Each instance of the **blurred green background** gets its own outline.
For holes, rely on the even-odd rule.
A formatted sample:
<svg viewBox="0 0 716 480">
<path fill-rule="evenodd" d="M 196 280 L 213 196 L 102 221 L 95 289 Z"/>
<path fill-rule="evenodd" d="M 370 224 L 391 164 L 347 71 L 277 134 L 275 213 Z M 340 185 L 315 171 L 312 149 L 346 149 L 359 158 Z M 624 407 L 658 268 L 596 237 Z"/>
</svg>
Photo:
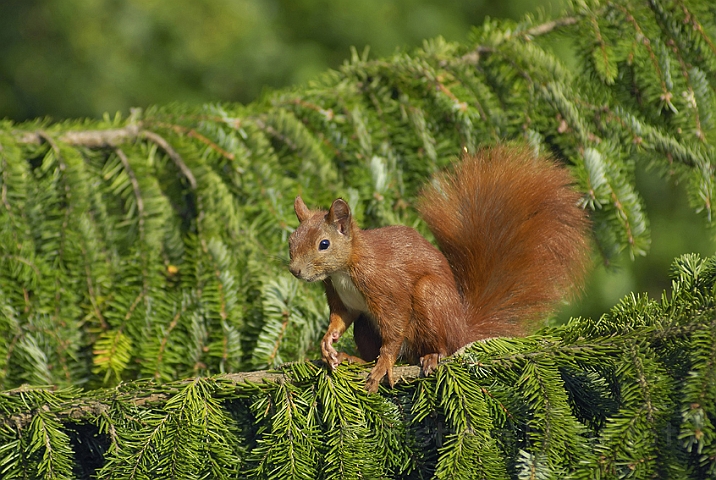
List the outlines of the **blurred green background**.
<svg viewBox="0 0 716 480">
<path fill-rule="evenodd" d="M 0 5 L 0 114 L 17 120 L 49 115 L 55 118 L 97 116 L 105 112 L 127 111 L 129 107 L 178 101 L 196 103 L 221 100 L 250 102 L 264 89 L 300 83 L 329 68 L 339 66 L 349 55 L 350 46 L 360 50 L 369 45 L 373 57 L 391 54 L 398 47 L 409 48 L 440 34 L 448 40 L 465 41 L 471 25 L 481 24 L 485 16 L 518 18 L 524 12 L 542 6 L 551 10 L 550 3 L 519 0 L 497 2 L 486 0 L 89 0 L 1 0 Z"/>
<path fill-rule="evenodd" d="M 251 102 L 265 89 L 301 83 L 329 68 L 336 68 L 349 56 L 351 46 L 362 52 L 367 45 L 373 58 L 420 45 L 423 40 L 440 35 L 448 40 L 466 41 L 471 26 L 481 24 L 486 16 L 518 19 L 526 12 L 556 16 L 562 8 L 558 0 L 315 0 L 1 0 L 0 5 L 0 116 L 19 121 L 48 116 L 55 120 L 78 117 L 97 117 L 108 111 L 127 113 L 130 107 L 177 102 L 195 104 L 214 101 Z M 652 228 L 652 249 L 648 256 L 633 260 L 622 257 L 608 266 L 597 266 L 581 300 L 565 308 L 557 318 L 563 319 L 570 315 L 598 316 L 629 292 L 646 292 L 655 299 L 669 286 L 668 267 L 675 256 L 692 251 L 705 256 L 714 254 L 713 232 L 708 232 L 699 216 L 688 208 L 683 188 L 641 168 L 635 173 L 639 190 L 644 197 Z M 569 62 L 569 45 L 554 45 Z"/>
</svg>

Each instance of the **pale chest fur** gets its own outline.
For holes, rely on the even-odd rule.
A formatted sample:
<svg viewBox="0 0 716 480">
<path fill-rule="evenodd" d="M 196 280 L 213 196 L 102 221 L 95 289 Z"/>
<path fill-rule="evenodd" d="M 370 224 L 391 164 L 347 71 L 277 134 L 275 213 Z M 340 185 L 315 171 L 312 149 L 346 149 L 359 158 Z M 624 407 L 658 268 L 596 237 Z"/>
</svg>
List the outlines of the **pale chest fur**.
<svg viewBox="0 0 716 480">
<path fill-rule="evenodd" d="M 350 276 L 347 272 L 342 272 L 338 271 L 330 275 L 332 285 L 344 305 L 349 309 L 367 313 L 370 313 L 364 297 L 354 284 Z"/>
</svg>

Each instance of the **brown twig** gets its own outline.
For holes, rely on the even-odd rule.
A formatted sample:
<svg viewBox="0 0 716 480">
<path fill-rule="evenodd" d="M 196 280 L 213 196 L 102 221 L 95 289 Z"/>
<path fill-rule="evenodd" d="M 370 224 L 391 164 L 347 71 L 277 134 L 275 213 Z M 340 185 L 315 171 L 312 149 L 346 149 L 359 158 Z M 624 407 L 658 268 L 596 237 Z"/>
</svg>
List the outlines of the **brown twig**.
<svg viewBox="0 0 716 480">
<path fill-rule="evenodd" d="M 579 19 L 578 17 L 564 17 L 541 24 L 531 28 L 523 32 L 517 32 L 516 36 L 529 37 L 534 37 L 546 34 L 558 28 L 573 25 L 577 23 Z"/>
<path fill-rule="evenodd" d="M 69 131 L 64 133 L 57 138 L 60 142 L 69 144 L 73 146 L 84 146 L 90 148 L 100 148 L 113 147 L 119 144 L 134 140 L 138 137 L 141 130 L 140 126 L 133 124 L 122 128 L 117 129 L 97 130 L 75 131 Z M 26 132 L 17 136 L 18 143 L 29 144 L 41 144 L 46 141 L 47 135 L 41 132 Z"/>
<path fill-rule="evenodd" d="M 192 172 L 184 162 L 182 158 L 166 140 L 156 133 L 148 130 L 141 130 L 140 136 L 147 139 L 162 148 L 180 170 L 184 176 L 189 182 L 192 190 L 195 190 L 197 186 L 196 180 Z"/>
<path fill-rule="evenodd" d="M 503 42 L 515 39 L 521 39 L 526 41 L 530 41 L 535 37 L 547 34 L 558 28 L 574 25 L 579 21 L 579 17 L 573 16 L 556 19 L 542 24 L 540 24 L 526 30 L 516 30 L 513 34 L 504 36 Z M 492 46 L 479 45 L 471 51 L 460 58 L 467 63 L 478 63 L 481 54 L 494 52 L 495 48 Z"/>
<path fill-rule="evenodd" d="M 189 183 L 193 191 L 197 186 L 196 179 L 191 171 L 170 143 L 157 133 L 143 129 L 138 124 L 132 124 L 125 127 L 116 129 L 76 131 L 69 131 L 60 135 L 56 140 L 74 146 L 83 146 L 89 148 L 115 148 L 120 144 L 143 138 L 159 146 L 171 159 L 180 170 Z M 43 131 L 21 133 L 17 137 L 18 143 L 27 144 L 41 144 L 47 142 L 56 148 L 55 142 Z"/>
</svg>

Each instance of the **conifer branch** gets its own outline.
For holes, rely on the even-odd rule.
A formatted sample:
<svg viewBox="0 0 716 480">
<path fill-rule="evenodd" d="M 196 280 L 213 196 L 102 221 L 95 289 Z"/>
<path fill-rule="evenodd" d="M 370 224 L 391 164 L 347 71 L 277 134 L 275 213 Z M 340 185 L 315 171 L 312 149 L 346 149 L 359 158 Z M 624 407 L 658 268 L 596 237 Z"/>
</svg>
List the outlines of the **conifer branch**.
<svg viewBox="0 0 716 480">
<path fill-rule="evenodd" d="M 114 148 L 121 144 L 133 141 L 139 138 L 145 138 L 160 147 L 171 159 L 180 170 L 191 186 L 192 190 L 196 190 L 196 180 L 193 174 L 173 147 L 161 136 L 155 132 L 142 128 L 141 124 L 130 124 L 125 127 L 116 129 L 96 130 L 78 130 L 65 132 L 58 137 L 58 141 L 74 146 L 92 148 Z M 22 132 L 15 137 L 19 144 L 39 144 L 46 142 L 52 145 L 55 150 L 57 145 L 46 132 L 38 131 L 34 132 Z M 194 137 L 201 138 L 199 134 Z"/>
<path fill-rule="evenodd" d="M 7 478 L 41 476 L 48 471 L 87 478 L 158 477 L 172 469 L 208 478 L 292 475 L 315 479 L 325 465 L 370 478 L 483 477 L 496 479 L 531 474 L 537 477 L 657 476 L 663 472 L 691 472 L 704 477 L 716 470 L 714 307 L 716 260 L 687 255 L 674 261 L 672 291 L 657 301 L 631 294 L 600 319 L 579 318 L 527 338 L 493 339 L 467 347 L 459 359 L 446 359 L 433 377 L 421 378 L 418 366 L 395 368 L 401 385 L 372 396 L 363 391 L 368 366 L 347 365 L 330 372 L 311 362 L 283 363 L 313 356 L 328 317 L 323 293 L 292 278 L 285 268 L 287 238 L 296 222 L 290 205 L 298 193 L 323 206 L 339 195 L 349 199 L 367 227 L 393 223 L 422 226 L 409 206 L 430 175 L 460 153 L 492 140 L 524 141 L 570 165 L 593 218 L 598 246 L 606 261 L 623 247 L 640 254 L 649 246 L 648 221 L 632 175 L 636 164 L 650 165 L 685 184 L 690 203 L 710 217 L 716 194 L 714 175 L 716 49 L 710 37 L 716 22 L 703 0 L 678 0 L 667 8 L 654 1 L 625 0 L 618 2 L 582 2 L 563 18 L 537 25 L 529 17 L 520 23 L 492 21 L 475 30 L 471 45 L 435 39 L 416 51 L 376 60 L 359 57 L 308 86 L 273 93 L 257 104 L 167 105 L 112 121 L 71 121 L 55 124 L 0 124 L 0 334 L 0 385 L 10 388 L 25 384 L 56 384 L 60 389 L 25 387 L 0 394 L 0 469 Z M 573 41 L 577 75 L 533 38 L 561 30 Z M 285 365 L 278 371 L 244 371 L 270 361 Z M 679 432 L 679 443 L 660 438 L 666 427 Z M 73 385 L 108 387 L 96 390 L 63 389 Z M 93 449 L 97 462 L 87 462 L 83 450 Z"/>
<path fill-rule="evenodd" d="M 633 27 L 637 34 L 635 37 L 644 47 L 647 51 L 661 88 L 661 92 L 660 100 L 672 110 L 675 108 L 672 103 L 673 94 L 669 90 L 664 79 L 664 73 L 663 73 L 649 38 L 642 29 L 638 21 L 627 7 L 615 3 L 616 8 L 620 10 L 626 19 Z"/>
<path fill-rule="evenodd" d="M 540 24 L 524 30 L 517 29 L 510 34 L 503 37 L 502 42 L 518 39 L 530 42 L 533 38 L 547 34 L 557 29 L 577 24 L 581 18 L 577 16 L 563 17 Z M 470 52 L 462 56 L 461 60 L 469 64 L 475 64 L 479 62 L 481 53 L 493 53 L 495 50 L 495 46 L 479 45 Z"/>
<path fill-rule="evenodd" d="M 0 188 L 0 199 L 3 205 L 8 213 L 12 218 L 13 215 L 12 208 L 8 201 L 7 192 L 8 194 L 7 177 L 7 161 L 2 144 L 0 144 L 0 156 L 2 171 L 2 184 Z"/>
<path fill-rule="evenodd" d="M 151 141 L 159 146 L 172 160 L 188 181 L 192 190 L 196 190 L 197 184 L 195 177 L 191 171 L 184 162 L 182 158 L 164 138 L 155 132 L 146 129 L 141 131 L 139 135 Z"/>
<path fill-rule="evenodd" d="M 141 125 L 137 124 L 130 124 L 122 128 L 99 130 L 75 130 L 65 132 L 58 137 L 58 141 L 74 146 L 78 146 L 90 148 L 100 148 L 115 147 L 118 145 L 136 140 L 141 132 Z M 17 142 L 21 144 L 40 144 L 46 141 L 47 136 L 38 131 L 33 132 L 22 132 L 16 135 Z"/>
<path fill-rule="evenodd" d="M 85 262 L 85 275 L 89 298 L 95 315 L 99 321 L 101 330 L 106 331 L 109 327 L 109 325 L 104 317 L 101 309 L 98 304 L 96 291 L 91 277 L 90 264 Z M 83 245 L 81 248 L 84 257 L 87 258 L 87 252 Z"/>
<path fill-rule="evenodd" d="M 158 408 L 172 398 L 174 394 L 185 386 L 195 381 L 195 379 L 188 379 L 166 384 L 147 383 L 136 395 L 120 392 L 114 393 L 110 390 L 95 392 L 87 392 L 87 396 L 74 398 L 70 401 L 55 405 L 47 403 L 33 408 L 33 412 L 22 413 L 7 415 L 0 415 L 0 425 L 14 427 L 22 429 L 28 425 L 34 417 L 35 412 L 51 412 L 59 419 L 65 419 L 78 420 L 97 417 L 104 414 L 111 409 L 111 402 L 119 401 L 138 407 L 153 406 Z M 214 376 L 213 379 L 218 382 L 224 382 L 238 387 L 262 384 L 291 382 L 291 378 L 287 373 L 273 370 L 259 370 L 248 372 L 239 372 Z M 420 367 L 413 365 L 394 366 L 394 377 L 397 384 L 409 383 L 421 376 Z M 44 388 L 25 386 L 2 392 L 2 396 L 13 397 L 19 397 L 30 392 L 42 392 Z M 366 379 L 370 371 L 368 367 L 356 373 L 357 377 L 361 379 Z M 145 393 L 155 386 L 157 391 L 152 393 Z M 47 392 L 53 392 L 56 388 L 48 388 Z M 387 379 L 383 379 L 383 384 L 388 385 Z"/>
<path fill-rule="evenodd" d="M 122 149 L 115 146 L 114 151 L 122 164 L 128 176 L 132 186 L 137 205 L 138 215 L 138 223 L 140 238 L 142 241 L 144 238 L 144 230 L 145 214 L 144 203 L 141 192 L 140 186 L 133 169 L 132 169 L 128 158 Z"/>
<path fill-rule="evenodd" d="M 184 312 L 183 309 L 175 314 L 167 329 L 162 337 L 156 357 L 156 367 L 153 373 L 153 377 L 155 380 L 159 380 L 161 375 L 160 368 L 164 359 L 165 351 L 168 341 L 170 335 L 175 328 L 178 324 L 179 319 Z"/>
<path fill-rule="evenodd" d="M 556 29 L 568 26 L 574 25 L 580 21 L 579 17 L 575 16 L 569 16 L 565 17 L 562 17 L 530 28 L 522 32 L 516 32 L 514 36 L 521 36 L 527 39 L 529 39 L 549 33 Z"/>
<path fill-rule="evenodd" d="M 189 137 L 194 138 L 198 140 L 227 159 L 232 161 L 236 159 L 235 155 L 223 148 L 215 142 L 195 129 L 196 128 L 187 128 L 177 124 L 169 126 L 171 129 L 180 134 L 185 134 Z M 220 119 L 216 119 L 216 121 L 221 121 Z"/>
</svg>

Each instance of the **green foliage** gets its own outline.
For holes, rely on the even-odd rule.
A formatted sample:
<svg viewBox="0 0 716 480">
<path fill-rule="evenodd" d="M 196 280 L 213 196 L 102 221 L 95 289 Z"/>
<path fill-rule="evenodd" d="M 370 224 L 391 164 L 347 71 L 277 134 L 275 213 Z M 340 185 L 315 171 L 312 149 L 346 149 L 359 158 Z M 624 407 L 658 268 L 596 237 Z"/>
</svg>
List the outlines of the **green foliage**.
<svg viewBox="0 0 716 480">
<path fill-rule="evenodd" d="M 686 184 L 689 203 L 712 225 L 714 137 L 716 50 L 709 34 L 714 28 L 713 15 L 699 3 L 643 4 L 635 1 L 604 4 L 577 4 L 570 15 L 539 25 L 530 17 L 519 23 L 490 21 L 473 32 L 472 43 L 463 45 L 434 39 L 415 52 L 372 61 L 357 54 L 338 71 L 327 72 L 305 87 L 271 93 L 252 105 L 172 105 L 96 121 L 15 124 L 5 121 L 0 130 L 0 167 L 2 192 L 0 242 L 1 332 L 9 340 L 0 359 L 0 387 L 11 388 L 23 383 L 100 386 L 145 376 L 166 382 L 184 377 L 274 366 L 311 355 L 326 321 L 326 304 L 318 288 L 296 282 L 285 270 L 286 240 L 296 222 L 291 210 L 293 196 L 301 193 L 310 205 L 328 205 L 337 195 L 347 198 L 365 227 L 401 222 L 423 229 L 409 205 L 430 175 L 460 153 L 503 139 L 528 142 L 536 149 L 552 151 L 573 170 L 593 220 L 596 242 L 607 262 L 621 250 L 638 257 L 650 248 L 649 221 L 634 182 L 635 167 L 645 165 Z M 551 33 L 566 36 L 576 44 L 582 74 L 576 74 L 539 43 Z"/>
<path fill-rule="evenodd" d="M 114 410 L 106 414 L 99 424 L 101 430 L 108 430 L 117 437 L 108 450 L 111 457 L 98 473 L 98 478 L 106 479 L 123 478 L 235 478 L 238 464 L 236 460 L 241 450 L 236 438 L 235 423 L 221 405 L 220 397 L 227 392 L 226 386 L 209 380 L 197 378 L 176 392 L 163 406 L 162 411 Z"/>
<path fill-rule="evenodd" d="M 716 260 L 685 256 L 674 262 L 672 294 L 659 302 L 632 295 L 599 320 L 581 318 L 528 339 L 496 339 L 476 345 L 432 376 L 374 396 L 364 393 L 361 367 L 342 367 L 332 374 L 303 359 L 318 357 L 316 347 L 328 317 L 321 288 L 297 282 L 286 270 L 286 241 L 296 223 L 291 206 L 298 193 L 313 207 L 343 195 L 366 227 L 400 222 L 425 230 L 410 207 L 420 186 L 462 151 L 503 140 L 527 142 L 536 150 L 550 151 L 573 171 L 593 220 L 596 243 L 606 261 L 619 252 L 642 256 L 650 245 L 649 220 L 633 176 L 644 165 L 685 186 L 689 203 L 712 226 L 716 56 L 714 11 L 706 1 L 624 2 L 577 2 L 567 15 L 547 23 L 490 21 L 475 30 L 468 45 L 433 39 L 415 52 L 374 60 L 355 54 L 339 71 L 330 71 L 303 87 L 270 93 L 254 104 L 169 105 L 96 121 L 0 123 L 0 336 L 0 389 L 11 389 L 0 397 L 0 474 L 13 478 L 56 477 L 150 478 L 196 476 L 316 477 L 503 478 L 706 476 L 716 473 L 713 302 Z M 255 384 L 234 381 L 233 372 L 285 364 L 281 381 Z M 552 35 L 563 35 L 577 45 L 576 71 L 543 46 Z M 55 384 L 59 390 L 32 387 Z"/>
<path fill-rule="evenodd" d="M 111 388 L 86 391 L 24 387 L 0 394 L 0 472 L 7 478 L 186 478 L 438 478 L 712 478 L 716 469 L 713 423 L 716 413 L 713 366 L 716 358 L 713 339 L 716 310 L 716 256 L 705 260 L 688 254 L 673 262 L 673 292 L 659 301 L 629 296 L 599 320 L 579 318 L 531 337 L 480 341 L 441 365 L 434 376 L 402 382 L 375 395 L 364 392 L 366 366 L 342 365 L 333 372 L 311 362 L 288 364 L 276 373 L 228 374 L 167 383 L 133 381 Z"/>
</svg>

